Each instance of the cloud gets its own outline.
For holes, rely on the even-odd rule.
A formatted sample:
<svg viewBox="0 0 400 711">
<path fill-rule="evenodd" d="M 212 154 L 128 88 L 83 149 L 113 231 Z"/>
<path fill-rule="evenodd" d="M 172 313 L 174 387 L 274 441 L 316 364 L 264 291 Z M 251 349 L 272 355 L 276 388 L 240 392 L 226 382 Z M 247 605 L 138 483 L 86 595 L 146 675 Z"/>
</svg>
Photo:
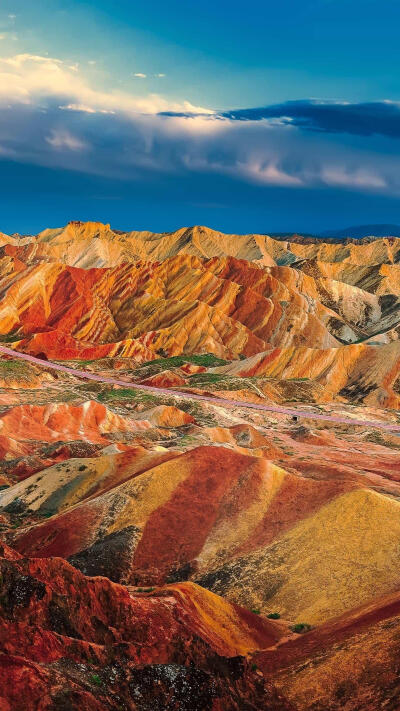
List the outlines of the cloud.
<svg viewBox="0 0 400 711">
<path fill-rule="evenodd" d="M 269 185 L 292 186 L 300 186 L 304 184 L 302 178 L 294 175 L 290 175 L 280 168 L 272 161 L 265 164 L 256 161 L 256 162 L 244 165 L 241 172 L 244 176 L 247 176 L 253 180 L 262 184 Z M 240 171 L 240 164 L 238 168 Z"/>
<path fill-rule="evenodd" d="M 163 78 L 167 75 L 164 73 L 156 73 L 155 75 L 154 73 L 154 77 L 159 78 Z"/>
<path fill-rule="evenodd" d="M 131 183 L 156 180 L 158 176 L 174 181 L 195 175 L 199 180 L 227 180 L 265 190 L 274 186 L 296 191 L 318 188 L 384 195 L 400 195 L 400 127 L 400 108 L 398 103 L 352 104 L 314 101 L 290 102 L 269 107 L 220 112 L 195 106 L 185 99 L 177 101 L 155 94 L 142 94 L 99 87 L 88 80 L 81 66 L 52 57 L 24 53 L 0 59 L 0 144 L 3 156 L 12 156 L 13 160 L 30 164 L 77 171 Z"/>
<path fill-rule="evenodd" d="M 116 112 L 111 110 L 101 109 L 95 109 L 89 106 L 82 104 L 77 104 L 72 103 L 65 105 L 60 105 L 59 108 L 61 110 L 68 110 L 80 112 L 89 113 L 96 114 L 94 113 L 109 114 L 115 114 Z"/>
<path fill-rule="evenodd" d="M 51 145 L 55 149 L 67 149 L 73 151 L 79 151 L 84 150 L 88 147 L 86 143 L 81 140 L 67 131 L 62 129 L 60 130 L 52 130 L 51 135 L 46 138 L 47 143 Z"/>
<path fill-rule="evenodd" d="M 345 133 L 362 136 L 371 136 L 376 134 L 392 138 L 400 138 L 400 102 L 387 101 L 363 103 L 355 103 L 332 101 L 304 100 L 257 108 L 251 108 L 227 111 L 220 115 L 234 121 L 248 121 L 275 120 L 284 125 L 293 125 L 305 130 L 326 133 Z"/>
<path fill-rule="evenodd" d="M 154 93 L 141 96 L 122 91 L 99 89 L 91 85 L 78 65 L 67 63 L 57 58 L 27 53 L 23 53 L 0 59 L 0 103 L 21 103 L 34 105 L 42 101 L 50 102 L 57 100 L 59 105 L 75 104 L 88 107 L 96 111 L 114 111 L 132 113 L 157 113 L 163 111 L 204 113 L 208 110 L 187 102 L 170 101 L 159 95 Z"/>
<path fill-rule="evenodd" d="M 244 108 L 214 113 L 217 118 L 233 121 L 250 122 L 265 122 L 272 126 L 296 127 L 306 131 L 321 133 L 339 133 L 361 136 L 381 135 L 390 138 L 400 138 L 400 102 L 386 100 L 378 102 L 353 103 L 347 102 L 310 99 L 254 108 Z M 164 115 L 190 118 L 194 115 L 189 112 L 179 112 L 167 111 Z"/>
<path fill-rule="evenodd" d="M 368 188 L 372 189 L 376 188 L 380 189 L 386 187 L 386 182 L 384 178 L 365 169 L 360 169 L 353 171 L 346 169 L 346 167 L 338 166 L 333 166 L 322 169 L 321 176 L 322 181 L 328 185 L 337 186 L 343 186 L 353 188 Z"/>
<path fill-rule="evenodd" d="M 131 76 L 142 79 L 147 78 L 147 74 L 141 73 L 137 72 L 139 73 L 135 73 Z"/>
</svg>

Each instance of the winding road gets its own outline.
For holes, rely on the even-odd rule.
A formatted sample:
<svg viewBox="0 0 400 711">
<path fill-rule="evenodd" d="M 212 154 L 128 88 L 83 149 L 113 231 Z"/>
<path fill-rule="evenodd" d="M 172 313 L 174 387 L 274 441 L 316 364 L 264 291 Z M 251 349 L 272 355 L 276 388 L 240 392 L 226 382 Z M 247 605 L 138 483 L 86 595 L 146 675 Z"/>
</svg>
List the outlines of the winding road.
<svg viewBox="0 0 400 711">
<path fill-rule="evenodd" d="M 0 353 L 44 367 L 64 372 L 77 377 L 113 385 L 117 385 L 143 391 L 147 391 L 157 394 L 164 394 L 192 400 L 203 401 L 224 407 L 238 407 L 271 412 L 295 417 L 326 421 L 354 426 L 370 427 L 400 434 L 400 425 L 374 420 L 363 420 L 335 415 L 324 414 L 267 404 L 245 402 L 217 397 L 213 397 L 164 388 L 139 384 L 97 375 L 86 371 L 68 367 L 24 353 L 19 352 L 4 346 L 0 346 Z"/>
</svg>

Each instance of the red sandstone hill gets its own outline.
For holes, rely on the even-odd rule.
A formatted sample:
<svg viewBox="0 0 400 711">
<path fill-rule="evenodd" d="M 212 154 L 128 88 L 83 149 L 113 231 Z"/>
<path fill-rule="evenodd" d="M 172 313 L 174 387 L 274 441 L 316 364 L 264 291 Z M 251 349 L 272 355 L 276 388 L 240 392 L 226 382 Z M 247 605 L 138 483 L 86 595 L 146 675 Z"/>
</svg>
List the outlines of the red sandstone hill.
<svg viewBox="0 0 400 711">
<path fill-rule="evenodd" d="M 140 362 L 153 360 L 160 354 L 174 355 L 208 352 L 229 360 L 266 354 L 275 363 L 268 369 L 253 371 L 253 361 L 234 372 L 273 376 L 285 380 L 300 376 L 329 388 L 329 394 L 355 400 L 367 398 L 370 403 L 394 408 L 398 406 L 400 355 L 398 336 L 400 294 L 398 266 L 382 265 L 382 269 L 393 270 L 379 282 L 356 287 L 353 270 L 348 284 L 347 273 L 336 273 L 337 262 L 331 263 L 334 273 L 324 277 L 308 275 L 302 271 L 303 265 L 265 267 L 233 258 L 214 257 L 209 259 L 180 254 L 161 262 L 132 262 L 114 267 L 84 269 L 53 262 L 17 266 L 13 257 L 0 258 L 3 298 L 0 308 L 0 333 L 18 349 L 55 359 L 94 359 L 120 355 Z M 360 374 L 364 382 L 359 389 L 356 385 Z M 355 264 L 356 273 L 365 269 Z"/>
<path fill-rule="evenodd" d="M 86 711 L 154 709 L 160 711 L 178 709 L 194 711 L 240 711 L 291 711 L 292 707 L 242 655 L 275 642 L 280 637 L 279 626 L 261 620 L 255 615 L 235 606 L 230 606 L 211 594 L 197 589 L 194 585 L 173 586 L 146 593 L 130 591 L 103 578 L 87 578 L 60 559 L 23 559 L 3 545 L 0 561 L 2 588 L 0 612 L 0 702 L 2 709 L 25 711 L 29 708 L 41 711 Z"/>
<path fill-rule="evenodd" d="M 0 535 L 2 539 L 0 610 L 0 711 L 237 711 L 275 710 L 290 711 L 371 711 L 400 708 L 398 675 L 400 491 L 400 437 L 384 428 L 400 422 L 400 240 L 384 238 L 359 243 L 277 239 L 262 235 L 226 235 L 199 226 L 163 234 L 117 232 L 99 223 L 70 223 L 67 227 L 24 238 L 0 236 L 0 342 L 42 357 L 40 366 L 0 356 Z M 101 379 L 95 382 L 51 369 L 45 359 L 61 359 L 73 368 L 92 371 Z M 285 403 L 304 414 L 296 419 L 283 412 L 246 409 L 248 403 Z M 178 392 L 206 394 L 207 402 L 184 398 Z M 157 392 L 130 388 L 132 382 L 165 389 Z M 100 378 L 115 376 L 122 384 L 114 387 Z M 314 420 L 313 414 L 337 416 L 338 420 Z M 230 406 L 214 396 L 229 398 Z"/>
<path fill-rule="evenodd" d="M 311 708 L 320 711 L 327 709 L 334 711 L 352 711 L 359 709 L 366 711 L 389 708 L 395 709 L 399 708 L 400 688 L 398 669 L 400 621 L 400 594 L 398 591 L 352 611 L 302 636 L 293 637 L 280 645 L 255 655 L 255 660 L 267 677 L 274 680 L 280 690 L 293 700 L 300 711 L 307 711 Z"/>
</svg>

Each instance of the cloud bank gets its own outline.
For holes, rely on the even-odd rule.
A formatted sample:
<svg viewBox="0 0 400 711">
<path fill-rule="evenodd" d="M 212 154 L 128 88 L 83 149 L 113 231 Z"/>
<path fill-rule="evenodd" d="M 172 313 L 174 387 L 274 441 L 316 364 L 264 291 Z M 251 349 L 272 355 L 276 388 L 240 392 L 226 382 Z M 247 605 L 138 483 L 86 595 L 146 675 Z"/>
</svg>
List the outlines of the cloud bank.
<svg viewBox="0 0 400 711">
<path fill-rule="evenodd" d="M 234 110 L 223 113 L 220 115 L 231 120 L 248 121 L 255 121 L 276 119 L 283 125 L 297 126 L 305 130 L 326 133 L 344 133 L 362 136 L 382 135 L 391 138 L 400 138 L 400 102 L 386 101 L 353 104 L 348 102 L 308 100 L 291 102 L 259 108 L 253 108 Z"/>
<path fill-rule="evenodd" d="M 157 175 L 176 177 L 194 174 L 198 176 L 228 177 L 234 181 L 268 187 L 275 186 L 296 190 L 319 187 L 334 187 L 342 190 L 397 195 L 400 191 L 400 104 L 389 101 L 353 104 L 328 101 L 306 100 L 256 108 L 241 109 L 221 112 L 193 105 L 190 101 L 170 99 L 158 94 L 140 94 L 93 85 L 81 67 L 52 57 L 28 54 L 18 54 L 0 59 L 0 157 L 34 165 L 65 169 L 130 181 L 148 180 Z M 137 81 L 134 88 L 144 87 L 146 82 Z M 146 78 L 145 73 L 135 73 L 138 79 Z"/>
</svg>

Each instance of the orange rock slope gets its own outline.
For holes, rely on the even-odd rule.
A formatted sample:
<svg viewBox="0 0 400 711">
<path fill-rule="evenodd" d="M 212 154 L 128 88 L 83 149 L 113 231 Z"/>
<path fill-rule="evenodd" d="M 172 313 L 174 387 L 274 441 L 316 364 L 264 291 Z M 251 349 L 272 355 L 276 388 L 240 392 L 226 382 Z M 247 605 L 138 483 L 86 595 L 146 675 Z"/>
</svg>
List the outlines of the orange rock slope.
<svg viewBox="0 0 400 711">
<path fill-rule="evenodd" d="M 2 541 L 0 611 L 0 711 L 137 711 L 273 711 L 371 711 L 400 708 L 398 672 L 400 533 L 400 442 L 397 431 L 386 428 L 400 423 L 400 239 L 327 242 L 309 239 L 279 240 L 263 235 L 225 235 L 200 226 L 160 235 L 144 232 L 119 232 L 99 223 L 71 223 L 66 227 L 22 238 L 0 234 L 0 343 L 41 357 L 39 363 L 20 362 L 10 354 L 0 356 L 0 534 Z M 52 370 L 47 360 L 66 360 L 69 372 Z M 283 405 L 273 411 L 243 407 L 247 403 Z M 76 369 L 96 374 L 97 380 L 82 380 Z M 118 387 L 106 381 L 118 377 Z"/>
<path fill-rule="evenodd" d="M 1 248 L 0 268 L 3 298 L 0 310 L 0 333 L 19 349 L 53 358 L 96 358 L 121 356 L 147 362 L 160 353 L 170 354 L 210 352 L 224 358 L 250 357 L 279 348 L 280 373 L 288 360 L 293 361 L 293 349 L 312 349 L 310 358 L 324 369 L 340 371 L 343 396 L 351 398 L 353 385 L 347 382 L 347 368 L 360 358 L 372 361 L 382 386 L 373 379 L 368 393 L 371 401 L 392 407 L 398 405 L 398 394 L 391 389 L 399 374 L 398 351 L 400 289 L 398 260 L 400 239 L 379 239 L 366 244 L 333 244 L 284 242 L 260 235 L 228 236 L 203 228 L 192 228 L 165 235 L 145 233 L 117 233 L 99 223 L 70 224 L 64 229 L 46 231 L 32 238 L 12 239 Z M 320 377 L 304 357 L 301 366 L 302 378 Z M 364 345 L 349 351 L 350 365 L 342 347 L 357 343 Z M 397 341 L 389 352 L 376 347 Z M 284 367 L 283 378 L 295 377 L 290 368 Z"/>
</svg>

